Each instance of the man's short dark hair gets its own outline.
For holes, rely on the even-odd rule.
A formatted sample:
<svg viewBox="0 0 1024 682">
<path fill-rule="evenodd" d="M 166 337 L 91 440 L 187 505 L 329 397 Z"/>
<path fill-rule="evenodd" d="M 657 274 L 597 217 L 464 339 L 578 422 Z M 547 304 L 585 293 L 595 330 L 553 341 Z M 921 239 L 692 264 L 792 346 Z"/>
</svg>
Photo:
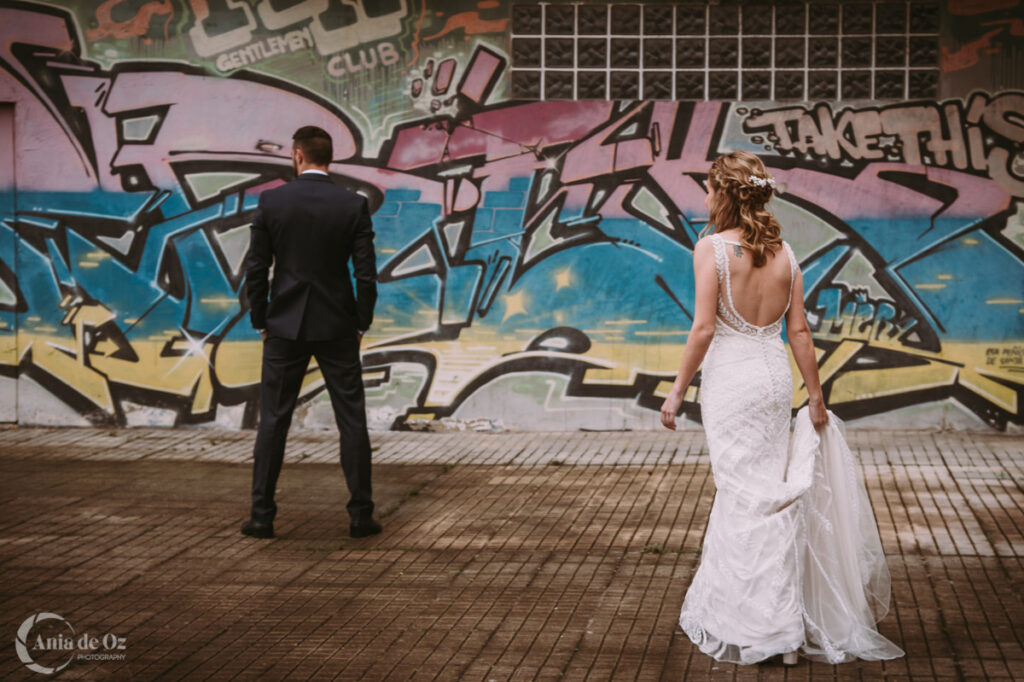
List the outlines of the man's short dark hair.
<svg viewBox="0 0 1024 682">
<path fill-rule="evenodd" d="M 293 135 L 294 146 L 302 151 L 305 158 L 311 165 L 326 166 L 332 161 L 333 155 L 332 139 L 326 131 L 316 126 L 302 126 Z"/>
</svg>

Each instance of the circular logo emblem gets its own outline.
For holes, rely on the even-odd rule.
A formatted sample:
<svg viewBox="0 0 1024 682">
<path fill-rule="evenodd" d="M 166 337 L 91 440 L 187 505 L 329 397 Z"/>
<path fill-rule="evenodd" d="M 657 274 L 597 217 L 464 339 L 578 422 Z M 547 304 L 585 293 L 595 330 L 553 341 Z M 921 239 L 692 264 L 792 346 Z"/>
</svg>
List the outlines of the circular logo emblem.
<svg viewBox="0 0 1024 682">
<path fill-rule="evenodd" d="M 45 674 L 52 674 L 65 668 L 74 659 L 74 643 L 75 631 L 69 622 L 61 616 L 54 613 L 45 612 L 31 616 L 22 623 L 18 630 L 15 645 L 18 657 L 30 670 Z"/>
</svg>

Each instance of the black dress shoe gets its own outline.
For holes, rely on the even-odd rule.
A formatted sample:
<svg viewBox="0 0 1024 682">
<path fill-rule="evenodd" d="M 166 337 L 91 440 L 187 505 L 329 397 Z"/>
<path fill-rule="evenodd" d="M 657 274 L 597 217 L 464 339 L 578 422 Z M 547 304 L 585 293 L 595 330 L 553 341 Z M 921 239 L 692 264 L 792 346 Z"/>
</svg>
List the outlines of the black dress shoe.
<svg viewBox="0 0 1024 682">
<path fill-rule="evenodd" d="M 350 536 L 354 538 L 361 538 L 380 533 L 383 530 L 381 524 L 372 519 L 356 523 L 350 523 Z"/>
<path fill-rule="evenodd" d="M 263 523 L 249 519 L 241 528 L 242 534 L 257 538 L 274 538 L 273 526 L 272 523 Z"/>
</svg>

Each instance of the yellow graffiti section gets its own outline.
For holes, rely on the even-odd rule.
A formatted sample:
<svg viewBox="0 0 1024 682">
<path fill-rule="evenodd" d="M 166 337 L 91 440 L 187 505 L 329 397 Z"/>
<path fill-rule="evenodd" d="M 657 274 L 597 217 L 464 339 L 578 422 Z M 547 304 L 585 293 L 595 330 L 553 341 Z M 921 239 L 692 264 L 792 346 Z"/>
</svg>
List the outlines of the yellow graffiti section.
<svg viewBox="0 0 1024 682">
<path fill-rule="evenodd" d="M 20 336 L 22 357 L 29 353 L 33 367 L 45 372 L 61 382 L 65 388 L 86 399 L 105 413 L 113 414 L 115 410 L 110 384 L 118 384 L 157 392 L 178 398 L 192 397 L 191 413 L 201 413 L 209 411 L 213 405 L 213 387 L 208 355 L 212 350 L 212 344 L 206 344 L 200 353 L 180 356 L 164 356 L 165 342 L 146 341 L 133 343 L 132 350 L 138 355 L 138 360 L 128 361 L 100 352 L 83 353 L 81 348 L 68 344 L 67 337 L 24 332 Z"/>
<path fill-rule="evenodd" d="M 259 383 L 262 358 L 262 341 L 257 341 L 222 343 L 214 357 L 214 365 L 219 383 L 227 388 L 236 389 L 242 389 Z"/>
<path fill-rule="evenodd" d="M 11 333 L 0 333 L 0 366 L 14 367 L 17 363 L 17 338 L 15 334 Z"/>
<path fill-rule="evenodd" d="M 189 399 L 188 410 L 191 414 L 207 414 L 215 405 L 214 380 L 228 389 L 253 389 L 259 385 L 262 351 L 262 342 L 191 343 L 176 338 L 169 348 L 166 340 L 135 342 L 131 346 L 138 359 L 127 360 L 114 357 L 115 346 L 101 343 L 88 354 L 68 336 L 24 332 L 19 335 L 20 341 L 13 335 L 0 335 L 0 366 L 15 368 L 21 358 L 30 358 L 32 366 L 59 381 L 64 389 L 84 399 L 106 414 L 113 415 L 116 411 L 111 388 L 114 384 L 143 389 L 170 401 Z M 307 397 L 323 389 L 322 375 L 313 359 L 304 380 L 300 397 Z"/>
<path fill-rule="evenodd" d="M 1024 367 L 1021 363 L 1021 352 L 1024 348 L 1024 343 L 1019 341 L 996 344 L 986 343 L 945 343 L 941 355 L 919 351 L 914 357 L 926 363 L 913 366 L 846 371 L 837 376 L 831 387 L 830 402 L 835 405 L 882 397 L 899 395 L 958 385 L 967 389 L 991 405 L 1011 414 L 1018 413 L 1017 389 L 1012 386 L 1024 386 Z"/>
<path fill-rule="evenodd" d="M 251 390 L 259 385 L 262 350 L 261 341 L 203 342 L 179 334 L 131 344 L 137 359 L 116 358 L 114 343 L 98 344 L 88 353 L 83 348 L 84 329 L 104 325 L 110 312 L 100 307 L 82 308 L 66 315 L 64 324 L 74 330 L 74 336 L 35 331 L 0 335 L 0 366 L 12 368 L 28 357 L 35 369 L 46 373 L 106 414 L 117 412 L 111 386 L 118 385 L 145 389 L 175 402 L 186 400 L 191 414 L 205 414 L 216 406 L 215 388 Z M 474 389 L 507 371 L 532 373 L 544 369 L 507 369 L 511 360 L 528 359 L 527 367 L 542 359 L 592 365 L 582 371 L 582 385 L 591 389 L 631 386 L 644 377 L 657 379 L 652 396 L 663 399 L 668 394 L 685 347 L 685 330 L 646 333 L 638 342 L 621 340 L 630 320 L 589 331 L 590 347 L 583 354 L 549 348 L 528 350 L 531 341 L 546 330 L 525 328 L 504 336 L 484 326 L 465 329 L 458 340 L 396 344 L 394 336 L 372 331 L 363 344 L 364 353 L 380 350 L 428 352 L 437 363 L 422 405 L 408 413 L 408 418 L 431 419 L 435 412 L 468 400 Z M 836 409 L 862 401 L 891 398 L 897 407 L 901 396 L 959 386 L 1004 413 L 1019 414 L 1018 392 L 1024 384 L 1024 339 L 997 343 L 943 343 L 940 353 L 912 349 L 895 342 L 868 342 L 862 339 L 828 339 L 828 350 L 817 346 L 820 380 L 829 387 L 829 406 Z M 908 359 L 905 366 L 866 362 L 861 369 L 857 360 L 875 348 L 902 353 Z M 303 383 L 301 397 L 306 398 L 323 389 L 323 377 L 312 360 Z M 804 405 L 808 396 L 791 355 L 794 382 L 793 407 Z M 694 405 L 700 400 L 697 386 L 688 387 L 684 401 Z"/>
<path fill-rule="evenodd" d="M 837 409 L 866 400 L 891 399 L 893 407 L 920 402 L 917 396 L 930 390 L 943 397 L 956 387 L 965 389 L 995 408 L 1013 415 L 1019 412 L 1017 387 L 1024 386 L 1024 340 L 999 343 L 943 343 L 940 352 L 921 351 L 893 341 L 833 337 L 820 340 L 816 350 L 821 381 L 829 387 L 829 405 Z M 444 408 L 466 399 L 473 383 L 511 358 L 543 357 L 581 361 L 594 365 L 583 372 L 582 386 L 596 389 L 632 386 L 643 376 L 660 378 L 652 394 L 655 398 L 667 397 L 685 347 L 686 331 L 665 331 L 636 342 L 621 340 L 622 330 L 586 330 L 592 346 L 584 354 L 526 350 L 530 340 L 545 330 L 520 328 L 515 335 L 502 337 L 492 330 L 478 327 L 465 330 L 458 341 L 422 342 L 406 347 L 429 352 L 437 362 L 423 408 Z M 807 392 L 790 352 L 794 383 L 793 408 L 806 404 Z M 871 352 L 875 349 L 902 354 L 905 365 L 871 361 Z M 700 399 L 697 386 L 689 386 L 683 402 L 694 404 Z M 425 411 L 414 414 L 419 419 L 431 419 L 434 413 Z"/>
</svg>

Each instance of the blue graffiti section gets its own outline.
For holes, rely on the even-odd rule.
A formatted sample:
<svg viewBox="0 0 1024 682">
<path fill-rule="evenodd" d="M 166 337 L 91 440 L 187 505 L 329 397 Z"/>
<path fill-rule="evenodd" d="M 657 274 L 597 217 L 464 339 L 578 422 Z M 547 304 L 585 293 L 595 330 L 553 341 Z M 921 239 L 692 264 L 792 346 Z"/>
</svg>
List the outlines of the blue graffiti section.
<svg viewBox="0 0 1024 682">
<path fill-rule="evenodd" d="M 444 253 L 437 243 L 433 227 L 441 214 L 441 205 L 420 202 L 420 191 L 392 189 L 385 192 L 384 201 L 373 217 L 379 271 L 387 273 L 389 263 L 395 260 L 393 253 L 404 251 L 400 267 L 391 268 L 389 280 L 380 287 L 376 315 L 385 319 L 388 327 L 396 333 L 403 334 L 432 331 L 437 325 L 437 313 L 444 299 L 443 292 Z M 413 243 L 416 248 L 406 248 Z"/>
<path fill-rule="evenodd" d="M 691 313 L 678 303 L 693 298 L 692 252 L 686 245 L 634 217 L 602 217 L 584 206 L 564 207 L 550 217 L 553 222 L 569 226 L 583 224 L 592 228 L 588 237 L 579 244 L 530 258 L 527 228 L 538 207 L 528 205 L 532 177 L 512 177 L 504 190 L 484 191 L 479 207 L 468 214 L 442 219 L 440 206 L 418 202 L 418 192 L 389 190 L 374 218 L 382 279 L 380 306 L 389 324 L 383 331 L 431 333 L 440 339 L 446 330 L 469 326 L 475 319 L 511 339 L 523 328 L 543 330 L 564 325 L 568 319 L 578 328 L 600 328 L 606 321 L 641 315 L 646 329 L 687 329 Z M 613 330 L 632 335 L 631 329 Z M 672 290 L 677 300 L 665 295 Z"/>
<path fill-rule="evenodd" d="M 957 239 L 947 241 L 930 252 L 927 258 L 912 261 L 896 269 L 901 279 L 909 284 L 935 321 L 944 330 L 946 338 L 973 341 L 993 339 L 1018 339 L 1024 336 L 1024 318 L 1019 314 L 1021 285 L 1024 280 L 1020 259 L 986 233 L 979 230 Z"/>
<path fill-rule="evenodd" d="M 239 218 L 236 199 L 175 216 L 139 214 L 141 206 L 151 198 L 95 192 L 73 196 L 61 196 L 57 205 L 42 213 L 40 199 L 30 197 L 26 203 L 33 208 L 5 221 L 16 227 L 22 238 L 18 264 L 19 279 L 26 288 L 30 310 L 50 313 L 34 321 L 28 316 L 23 329 L 29 332 L 40 326 L 52 332 L 61 326 L 61 301 L 67 296 L 87 297 L 113 311 L 128 342 L 160 339 L 183 328 L 204 335 L 218 331 L 238 312 L 238 283 L 227 280 L 206 227 Z M 139 252 L 130 259 L 133 249 Z"/>
</svg>

